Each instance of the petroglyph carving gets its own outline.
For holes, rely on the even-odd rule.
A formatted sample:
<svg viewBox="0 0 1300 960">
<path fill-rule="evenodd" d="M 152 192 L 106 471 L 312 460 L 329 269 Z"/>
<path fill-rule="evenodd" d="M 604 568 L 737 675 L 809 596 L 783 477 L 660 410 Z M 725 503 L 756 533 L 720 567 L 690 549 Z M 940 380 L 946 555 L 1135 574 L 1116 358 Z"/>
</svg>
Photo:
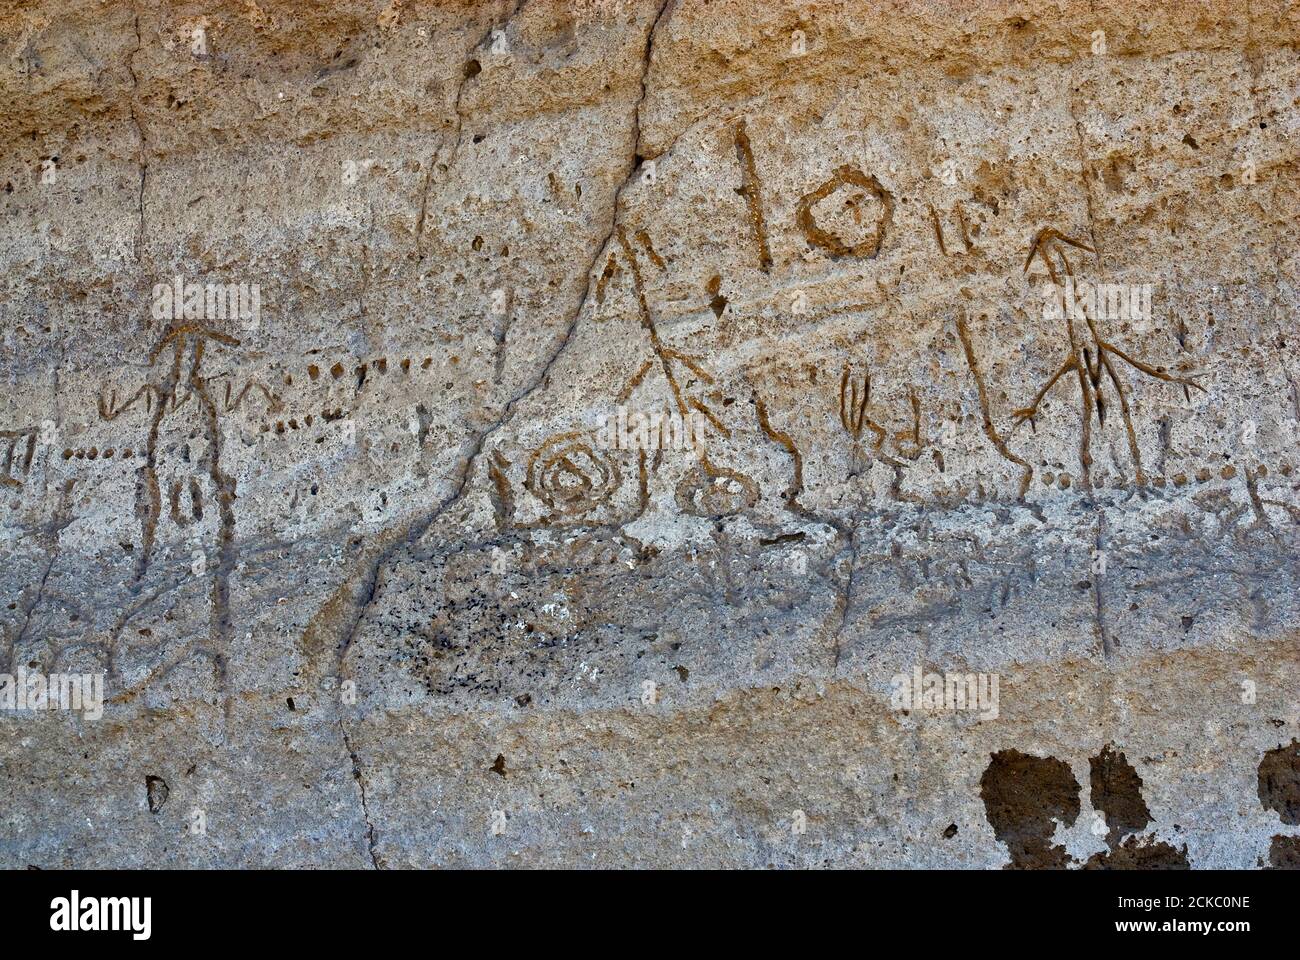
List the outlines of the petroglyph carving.
<svg viewBox="0 0 1300 960">
<path fill-rule="evenodd" d="M 171 328 L 150 352 L 149 363 L 151 368 L 169 345 L 172 350 L 172 360 L 159 382 L 151 385 L 161 400 L 152 411 L 146 450 L 146 463 L 141 469 L 137 509 L 142 528 L 142 547 L 137 560 L 136 579 L 143 577 L 151 560 L 155 543 L 157 526 L 162 514 L 162 502 L 158 471 L 160 448 L 159 435 L 170 401 L 173 413 L 176 408 L 175 397 L 183 383 L 198 400 L 207 444 L 203 458 L 215 492 L 220 514 L 219 550 L 227 550 L 233 541 L 234 525 L 234 480 L 222 471 L 220 463 L 220 435 L 217 405 L 208 390 L 209 383 L 201 374 L 202 360 L 208 343 L 238 347 L 238 340 L 221 332 L 193 325 L 182 325 Z"/>
<path fill-rule="evenodd" d="M 509 471 L 512 465 L 499 451 L 494 451 L 488 463 L 489 477 L 492 483 L 491 497 L 493 505 L 497 529 L 502 532 L 509 528 L 514 522 L 516 507 L 512 488 L 509 478 Z"/>
<path fill-rule="evenodd" d="M 151 412 L 158 392 L 156 387 L 152 384 L 145 384 L 121 404 L 117 404 L 117 393 L 115 388 L 111 389 L 107 401 L 104 397 L 102 389 L 97 399 L 99 417 L 105 421 L 113 421 L 139 403 L 143 402 L 146 412 Z"/>
<path fill-rule="evenodd" d="M 195 521 L 201 521 L 203 517 L 203 501 L 202 490 L 196 478 L 190 477 L 188 481 L 188 490 L 190 502 L 190 509 L 188 513 L 183 509 L 182 501 L 185 488 L 180 480 L 171 480 L 169 492 L 170 516 L 178 526 L 183 527 Z"/>
<path fill-rule="evenodd" d="M 0 487 L 20 489 L 23 485 L 23 480 L 19 477 L 25 477 L 30 472 L 37 445 L 39 430 L 33 427 L 16 430 L 0 430 L 0 475 Z"/>
<path fill-rule="evenodd" d="M 976 247 L 974 240 L 975 230 L 969 222 L 962 204 L 958 201 L 950 213 L 951 220 L 955 222 L 957 230 L 957 235 L 966 253 L 971 253 Z M 937 245 L 942 255 L 949 256 L 950 250 L 941 218 L 934 206 L 929 204 L 929 214 Z M 953 249 L 952 253 L 959 252 Z"/>
<path fill-rule="evenodd" d="M 891 195 L 876 178 L 848 164 L 838 167 L 830 179 L 801 198 L 796 207 L 796 223 L 810 243 L 827 251 L 834 257 L 851 257 L 872 258 L 878 254 L 892 219 L 894 203 Z M 837 203 L 821 215 L 826 223 L 834 225 L 834 230 L 823 228 L 814 209 L 826 199 L 834 199 Z M 871 197 L 879 209 L 870 228 L 863 225 L 871 223 Z"/>
<path fill-rule="evenodd" d="M 867 371 L 859 378 L 852 377 L 849 363 L 845 362 L 840 387 L 839 406 L 840 422 L 844 428 L 855 441 L 860 440 L 864 427 L 869 427 L 877 437 L 878 444 L 884 440 L 887 432 L 868 416 L 867 407 L 870 402 L 871 386 L 871 372 Z"/>
<path fill-rule="evenodd" d="M 1205 391 L 1201 385 L 1189 377 L 1177 376 L 1139 360 L 1102 338 L 1096 320 L 1082 303 L 1073 311 L 1066 309 L 1063 293 L 1061 311 L 1070 348 L 1067 357 L 1037 393 L 1029 406 L 1014 412 L 1017 423 L 1032 422 L 1045 396 L 1066 373 L 1075 372 L 1080 388 L 1080 417 L 1082 425 L 1079 456 L 1084 488 L 1091 488 L 1091 435 L 1094 410 L 1100 427 L 1104 427 L 1107 408 L 1102 372 L 1114 387 L 1125 428 L 1138 485 L 1146 485 L 1146 480 L 1125 387 L 1110 358 L 1117 357 L 1148 377 Z M 1096 251 L 1084 242 L 1067 237 L 1053 228 L 1043 228 L 1033 238 L 1024 267 L 1026 273 L 1036 257 L 1043 262 L 1053 285 L 1060 291 L 1063 278 L 1073 278 L 1074 271 L 1064 248 L 1070 246 L 1092 253 Z M 1081 334 L 1076 325 L 1076 319 L 1083 319 L 1087 334 Z"/>
<path fill-rule="evenodd" d="M 65 448 L 62 452 L 62 460 L 67 461 L 72 459 L 93 461 L 97 459 L 112 460 L 116 456 L 123 460 L 130 460 L 134 455 L 133 449 L 128 447 L 120 450 L 110 447 L 101 451 L 95 447 L 85 448 L 80 447 L 76 448 Z"/>
<path fill-rule="evenodd" d="M 617 463 L 610 453 L 596 448 L 589 432 L 575 431 L 551 437 L 538 447 L 529 458 L 525 484 L 527 489 L 557 516 L 583 516 L 608 501 L 622 483 Z"/>
<path fill-rule="evenodd" d="M 751 228 L 757 245 L 759 266 L 764 273 L 770 272 L 772 261 L 768 240 L 767 229 L 761 194 L 761 184 L 758 174 L 744 119 L 736 124 L 733 141 L 742 176 L 742 184 L 738 191 L 745 199 L 748 207 Z"/>
<path fill-rule="evenodd" d="M 712 518 L 728 515 L 752 508 L 757 502 L 759 494 L 758 486 L 752 479 L 737 471 L 715 466 L 706 455 L 701 455 L 696 469 L 679 483 L 676 492 L 676 501 L 682 512 L 696 516 Z"/>
<path fill-rule="evenodd" d="M 803 491 L 803 456 L 794 440 L 788 433 L 778 430 L 771 422 L 766 405 L 761 397 L 755 396 L 756 413 L 761 429 L 766 437 L 784 448 L 793 461 L 793 474 L 792 481 L 784 496 L 788 507 L 796 512 L 802 512 L 803 508 L 798 502 L 798 497 Z"/>
<path fill-rule="evenodd" d="M 853 441 L 854 463 L 851 472 L 857 473 L 857 459 L 861 451 L 861 440 L 865 429 L 870 432 L 873 438 L 870 447 L 873 456 L 896 469 L 905 465 L 886 449 L 886 443 L 892 440 L 891 450 L 908 460 L 915 460 L 924 447 L 922 436 L 919 400 L 914 391 L 909 393 L 912 422 L 912 428 L 892 434 L 888 429 L 872 417 L 870 411 L 872 384 L 871 372 L 867 370 L 859 376 L 853 375 L 850 364 L 846 362 L 841 376 L 839 396 L 839 414 L 842 427 Z"/>
<path fill-rule="evenodd" d="M 661 272 L 666 272 L 667 268 L 666 261 L 659 255 L 655 249 L 651 238 L 645 229 L 638 229 L 634 235 L 637 242 L 641 244 L 645 251 L 647 256 L 656 268 Z"/>
<path fill-rule="evenodd" d="M 1023 498 L 1029 489 L 1033 474 L 1032 467 L 1022 458 L 1012 451 L 993 423 L 988 393 L 974 347 L 967 320 L 964 311 L 957 316 L 957 329 L 967 363 L 976 385 L 984 433 L 1002 457 L 1023 470 L 1018 496 Z"/>
<path fill-rule="evenodd" d="M 616 232 L 616 237 L 632 276 L 639 317 L 642 327 L 647 333 L 679 412 L 685 420 L 693 409 L 702 414 L 725 436 L 730 434 L 716 413 L 700 397 L 689 395 L 683 390 L 680 371 L 684 368 L 705 384 L 713 384 L 713 379 L 695 359 L 668 347 L 662 342 L 645 294 L 643 280 L 637 255 L 627 238 L 626 232 L 621 225 Z M 624 393 L 629 394 L 643 379 L 649 368 L 643 366 Z M 648 250 L 654 252 L 647 235 L 645 242 Z"/>
<path fill-rule="evenodd" d="M 151 414 L 143 464 L 138 470 L 136 511 L 141 523 L 141 549 L 137 551 L 133 581 L 137 583 L 145 576 L 156 549 L 158 525 L 163 515 L 163 457 L 174 446 L 185 450 L 183 470 L 167 479 L 168 514 L 178 526 L 189 527 L 204 520 L 209 503 L 215 508 L 212 551 L 196 546 L 190 554 L 189 573 L 209 580 L 209 630 L 188 640 L 173 654 L 163 654 L 162 644 L 155 644 L 162 661 L 118 698 L 128 700 L 150 685 L 196 657 L 210 662 L 227 717 L 231 708 L 228 661 L 231 640 L 230 579 L 236 560 L 234 500 L 237 494 L 235 480 L 222 467 L 221 404 L 213 394 L 210 379 L 202 375 L 203 358 L 209 345 L 237 347 L 240 341 L 217 330 L 191 324 L 170 327 L 147 356 L 151 369 L 170 347 L 170 362 L 160 366 L 154 380 L 142 387 L 121 407 L 112 395 L 106 403 L 101 392 L 99 402 L 101 417 L 111 421 L 143 397 Z M 171 444 L 163 433 L 169 413 L 175 413 L 191 396 L 196 400 L 196 415 L 178 426 Z M 111 641 L 116 644 L 127 621 L 139 610 L 139 606 L 123 612 Z M 196 431 L 200 446 L 191 449 L 189 439 Z M 176 401 L 181 389 L 187 389 L 186 401 Z M 188 461 L 192 449 L 198 449 L 197 459 Z M 139 605 L 146 605 L 153 598 L 145 597 Z"/>
<path fill-rule="evenodd" d="M 229 413 L 238 410 L 247 395 L 254 389 L 261 392 L 266 402 L 268 412 L 277 413 L 284 409 L 284 405 L 280 398 L 275 394 L 264 384 L 255 380 L 249 380 L 232 398 L 233 388 L 231 383 L 227 382 L 225 388 L 223 406 L 224 412 Z"/>
</svg>

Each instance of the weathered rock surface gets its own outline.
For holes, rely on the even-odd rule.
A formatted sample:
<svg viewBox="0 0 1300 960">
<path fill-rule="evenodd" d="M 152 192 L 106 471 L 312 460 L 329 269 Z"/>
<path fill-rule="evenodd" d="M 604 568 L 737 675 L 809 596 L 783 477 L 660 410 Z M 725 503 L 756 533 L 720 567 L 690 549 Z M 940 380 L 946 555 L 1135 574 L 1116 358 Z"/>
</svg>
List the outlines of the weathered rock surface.
<svg viewBox="0 0 1300 960">
<path fill-rule="evenodd" d="M 1300 10 L 1288 2 L 907 2 L 234 0 L 182 3 L 27 0 L 0 13 L 0 673 L 103 673 L 105 713 L 0 711 L 0 862 L 2 866 L 683 866 L 1294 867 L 1300 820 L 1300 289 Z M 997 679 L 977 704 L 899 702 L 899 679 L 935 673 Z M 169 312 L 159 284 L 255 287 L 242 312 L 214 299 Z M 700 427 L 695 444 L 601 432 L 619 413 Z M 1064 286 L 1116 294 L 1070 311 Z"/>
</svg>

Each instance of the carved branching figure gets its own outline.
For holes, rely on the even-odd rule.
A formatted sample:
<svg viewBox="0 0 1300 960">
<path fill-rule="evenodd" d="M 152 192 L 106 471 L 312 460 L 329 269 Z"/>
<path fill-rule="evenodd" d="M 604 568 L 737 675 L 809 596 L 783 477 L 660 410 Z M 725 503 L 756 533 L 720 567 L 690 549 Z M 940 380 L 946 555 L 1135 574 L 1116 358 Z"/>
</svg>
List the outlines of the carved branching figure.
<svg viewBox="0 0 1300 960">
<path fill-rule="evenodd" d="M 615 235 L 631 275 L 641 325 L 648 335 L 655 355 L 674 399 L 674 403 L 683 419 L 689 418 L 693 410 L 704 416 L 722 436 L 729 436 L 730 432 L 716 413 L 700 398 L 686 394 L 679 379 L 682 370 L 688 371 L 705 384 L 711 384 L 715 381 L 693 358 L 666 346 L 662 341 L 647 301 L 638 257 L 621 225 Z M 667 266 L 654 250 L 647 233 L 643 230 L 637 232 L 636 237 L 640 240 L 652 262 L 662 270 Z M 629 386 L 634 389 L 649 371 L 644 365 Z"/>
<path fill-rule="evenodd" d="M 858 473 L 858 457 L 863 430 L 868 430 L 875 436 L 871 446 L 873 454 L 884 462 L 895 467 L 902 467 L 901 463 L 884 452 L 883 447 L 889 435 L 887 430 L 871 417 L 868 409 L 870 404 L 872 383 L 869 370 L 859 378 L 854 378 L 850 366 L 846 361 L 841 378 L 839 409 L 841 425 L 854 441 L 854 460 L 851 476 Z M 907 432 L 907 436 L 912 437 L 914 432 Z"/>
<path fill-rule="evenodd" d="M 844 428 L 856 441 L 860 439 L 864 426 L 871 422 L 867 414 L 867 406 L 870 402 L 871 380 L 869 371 L 863 374 L 861 392 L 857 381 L 851 378 L 850 367 L 846 361 L 842 375 L 840 393 L 840 419 Z M 883 437 L 883 430 L 873 424 L 872 425 Z"/>
<path fill-rule="evenodd" d="M 1063 278 L 1073 279 L 1074 272 L 1065 250 L 1066 245 L 1092 253 L 1095 249 L 1080 241 L 1065 236 L 1053 228 L 1043 228 L 1034 237 L 1024 267 L 1026 273 L 1035 257 L 1041 259 L 1062 300 L 1062 313 L 1070 348 L 1067 357 L 1036 394 L 1030 406 L 1014 411 L 1017 425 L 1026 421 L 1033 423 L 1043 399 L 1062 377 L 1071 372 L 1076 374 L 1080 387 L 1082 432 L 1080 446 L 1080 461 L 1085 489 L 1090 486 L 1092 417 L 1095 410 L 1099 426 L 1104 427 L 1107 407 L 1103 375 L 1113 386 L 1125 427 L 1138 485 L 1144 485 L 1146 481 L 1125 387 L 1111 358 L 1118 358 L 1147 376 L 1167 382 L 1181 384 L 1204 392 L 1204 388 L 1192 379 L 1171 374 L 1135 358 L 1102 337 L 1095 318 L 1082 303 L 1070 310 L 1061 291 Z M 1081 332 L 1076 325 L 1076 319 L 1082 319 L 1087 329 Z"/>
<path fill-rule="evenodd" d="M 228 660 L 232 627 L 229 607 L 231 574 L 236 561 L 234 502 L 236 498 L 236 479 L 224 471 L 221 460 L 220 404 L 210 391 L 211 379 L 202 374 L 202 363 L 207 346 L 239 347 L 240 341 L 222 332 L 193 324 L 171 326 L 151 351 L 147 362 L 160 370 L 150 392 L 159 399 L 152 407 L 144 466 L 138 471 L 137 510 L 142 526 L 142 539 L 134 579 L 138 583 L 145 575 L 156 544 L 156 531 L 163 512 L 160 473 L 167 446 L 161 436 L 170 405 L 174 413 L 179 392 L 184 387 L 197 401 L 196 415 L 183 426 L 187 433 L 195 428 L 207 442 L 197 465 L 202 474 L 187 477 L 197 520 L 203 515 L 197 505 L 198 475 L 205 475 L 211 488 L 216 517 L 216 554 L 211 573 L 210 629 L 208 638 L 195 637 L 176 660 L 151 672 L 149 680 L 163 675 L 195 653 L 207 657 L 213 663 L 227 714 L 230 710 Z M 208 571 L 206 555 L 199 570 Z"/>
</svg>

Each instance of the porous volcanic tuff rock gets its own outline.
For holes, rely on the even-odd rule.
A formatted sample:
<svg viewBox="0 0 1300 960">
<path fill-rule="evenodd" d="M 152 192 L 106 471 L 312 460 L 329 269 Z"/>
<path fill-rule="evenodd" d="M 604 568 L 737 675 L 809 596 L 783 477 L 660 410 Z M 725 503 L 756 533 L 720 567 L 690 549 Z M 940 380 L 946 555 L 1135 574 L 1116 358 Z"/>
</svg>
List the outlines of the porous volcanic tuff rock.
<svg viewBox="0 0 1300 960">
<path fill-rule="evenodd" d="M 676 866 L 1259 867 L 1294 865 L 1300 826 L 1300 327 L 1300 8 L 1286 2 L 743 2 L 739 0 L 184 0 L 19 0 L 0 14 L 0 674 L 103 676 L 104 710 L 0 710 L 0 866 Z"/>
</svg>

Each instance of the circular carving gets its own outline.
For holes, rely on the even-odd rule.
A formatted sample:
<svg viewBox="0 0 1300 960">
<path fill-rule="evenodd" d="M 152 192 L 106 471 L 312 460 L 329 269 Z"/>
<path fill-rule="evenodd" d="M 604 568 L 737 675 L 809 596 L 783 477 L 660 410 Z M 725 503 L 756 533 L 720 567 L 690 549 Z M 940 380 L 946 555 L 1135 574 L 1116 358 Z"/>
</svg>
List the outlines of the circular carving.
<svg viewBox="0 0 1300 960">
<path fill-rule="evenodd" d="M 759 488 L 752 479 L 734 470 L 715 467 L 706 458 L 701 461 L 701 468 L 685 477 L 676 488 L 676 497 L 679 508 L 685 513 L 702 517 L 717 517 L 737 513 L 753 507 L 759 498 Z"/>
<path fill-rule="evenodd" d="M 620 485 L 621 479 L 616 463 L 608 454 L 592 447 L 589 434 L 580 431 L 557 435 L 546 440 L 530 457 L 525 484 L 528 490 L 554 512 L 568 516 L 585 514 L 609 500 Z"/>
<path fill-rule="evenodd" d="M 850 165 L 843 165 L 837 168 L 832 178 L 800 199 L 797 206 L 796 223 L 810 243 L 827 250 L 836 257 L 850 256 L 872 258 L 876 256 L 884 239 L 886 228 L 892 220 L 893 206 L 892 197 L 879 181 Z M 872 232 L 856 243 L 851 244 L 818 224 L 813 214 L 813 207 L 843 188 L 856 188 L 875 197 L 880 202 L 880 213 Z M 857 204 L 864 198 L 860 195 L 850 195 L 845 204 L 852 209 L 855 220 L 860 222 L 861 211 Z"/>
</svg>

